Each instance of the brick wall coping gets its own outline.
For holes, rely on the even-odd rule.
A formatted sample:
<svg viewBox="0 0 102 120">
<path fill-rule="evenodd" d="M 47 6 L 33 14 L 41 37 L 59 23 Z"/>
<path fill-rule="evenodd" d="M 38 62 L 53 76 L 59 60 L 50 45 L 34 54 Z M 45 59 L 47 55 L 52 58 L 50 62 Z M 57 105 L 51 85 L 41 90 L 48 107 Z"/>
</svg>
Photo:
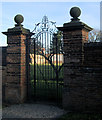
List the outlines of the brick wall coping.
<svg viewBox="0 0 102 120">
<path fill-rule="evenodd" d="M 87 67 L 83 67 L 82 70 L 86 73 L 95 73 L 93 72 L 97 73 L 101 73 L 102 72 L 102 68 L 97 68 Z"/>
<path fill-rule="evenodd" d="M 86 43 L 85 42 L 84 47 L 102 47 L 102 42 L 92 42 L 88 43 Z"/>
</svg>

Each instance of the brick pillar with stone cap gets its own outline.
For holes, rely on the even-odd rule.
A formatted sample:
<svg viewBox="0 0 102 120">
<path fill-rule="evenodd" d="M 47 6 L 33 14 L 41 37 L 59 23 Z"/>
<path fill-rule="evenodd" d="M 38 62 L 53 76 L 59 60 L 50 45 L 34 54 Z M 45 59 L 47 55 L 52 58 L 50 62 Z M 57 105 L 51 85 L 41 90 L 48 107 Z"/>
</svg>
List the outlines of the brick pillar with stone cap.
<svg viewBox="0 0 102 120">
<path fill-rule="evenodd" d="M 29 45 L 29 39 L 31 35 L 31 33 L 29 29 L 25 29 L 21 23 L 22 23 L 24 19 L 22 15 L 16 15 L 14 19 L 16 23 L 14 28 L 11 28 L 6 31 L 8 32 L 3 32 L 3 34 L 7 35 L 7 45 L 8 43 L 7 50 L 7 79 L 5 85 L 5 100 L 6 102 L 15 103 L 21 103 L 25 101 L 27 97 L 27 81 L 29 78 L 29 73 L 27 72 L 29 67 L 27 63 L 27 62 L 29 59 L 29 53 L 28 49 Z"/>
<path fill-rule="evenodd" d="M 71 22 L 65 23 L 64 22 L 63 27 L 58 27 L 59 30 L 63 31 L 64 50 L 64 81 L 63 98 L 63 107 L 69 110 L 70 111 L 83 111 L 85 108 L 85 92 L 84 87 L 85 83 L 83 79 L 82 69 L 84 58 L 84 43 L 88 42 L 88 32 L 92 30 L 93 29 L 84 23 L 80 21 L 79 17 L 81 13 L 81 11 L 78 7 L 74 7 L 70 9 L 70 14 L 73 18 L 72 17 Z"/>
</svg>

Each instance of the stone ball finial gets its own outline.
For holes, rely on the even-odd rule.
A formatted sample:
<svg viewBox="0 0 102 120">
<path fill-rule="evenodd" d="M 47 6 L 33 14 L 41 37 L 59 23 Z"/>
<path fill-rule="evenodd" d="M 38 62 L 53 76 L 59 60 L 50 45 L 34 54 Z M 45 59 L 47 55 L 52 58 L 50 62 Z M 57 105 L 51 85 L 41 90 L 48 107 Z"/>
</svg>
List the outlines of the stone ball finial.
<svg viewBox="0 0 102 120">
<path fill-rule="evenodd" d="M 80 17 L 81 12 L 80 8 L 76 7 L 72 7 L 70 11 L 70 15 L 74 18 L 71 20 L 78 20 L 79 15 Z"/>
<path fill-rule="evenodd" d="M 19 25 L 24 21 L 24 17 L 21 15 L 19 14 L 14 17 L 14 21 Z"/>
</svg>

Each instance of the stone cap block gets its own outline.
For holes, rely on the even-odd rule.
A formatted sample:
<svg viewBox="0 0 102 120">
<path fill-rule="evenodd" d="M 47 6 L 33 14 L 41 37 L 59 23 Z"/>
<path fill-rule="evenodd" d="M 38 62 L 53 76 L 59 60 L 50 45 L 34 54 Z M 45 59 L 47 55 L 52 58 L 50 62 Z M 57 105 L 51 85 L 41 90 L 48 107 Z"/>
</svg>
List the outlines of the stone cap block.
<svg viewBox="0 0 102 120">
<path fill-rule="evenodd" d="M 86 24 L 82 22 L 78 21 L 72 21 L 68 23 L 64 23 L 63 26 L 64 27 L 57 27 L 59 30 L 64 31 L 70 31 L 79 30 L 86 29 L 88 32 L 92 30 L 93 28 L 90 27 Z"/>
<path fill-rule="evenodd" d="M 6 31 L 8 32 L 2 32 L 3 34 L 8 35 L 13 35 L 17 34 L 15 35 L 19 34 L 32 35 L 32 34 L 29 29 L 25 29 L 22 25 L 18 26 L 13 27 L 15 28 L 10 28 Z"/>
</svg>

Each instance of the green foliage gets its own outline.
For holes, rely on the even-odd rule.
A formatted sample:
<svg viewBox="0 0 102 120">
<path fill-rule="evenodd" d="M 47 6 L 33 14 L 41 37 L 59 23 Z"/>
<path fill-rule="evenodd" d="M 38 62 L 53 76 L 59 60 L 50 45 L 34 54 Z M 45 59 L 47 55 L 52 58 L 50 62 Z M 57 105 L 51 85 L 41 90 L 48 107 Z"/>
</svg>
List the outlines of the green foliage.
<svg viewBox="0 0 102 120">
<path fill-rule="evenodd" d="M 62 38 L 62 34 L 59 30 L 56 35 L 55 33 L 53 36 L 53 39 L 50 45 L 50 50 L 52 54 L 58 54 L 63 52 L 63 47 Z"/>
<path fill-rule="evenodd" d="M 52 66 L 47 64 L 45 65 L 36 65 L 36 79 L 38 80 L 42 79 L 40 80 L 49 80 L 47 79 L 51 80 L 55 80 L 56 78 L 56 74 Z M 34 78 L 34 65 L 30 65 L 30 79 L 33 80 Z M 60 80 L 63 79 L 63 67 L 62 67 L 59 73 L 59 78 Z M 60 67 L 59 65 L 58 67 Z"/>
</svg>

